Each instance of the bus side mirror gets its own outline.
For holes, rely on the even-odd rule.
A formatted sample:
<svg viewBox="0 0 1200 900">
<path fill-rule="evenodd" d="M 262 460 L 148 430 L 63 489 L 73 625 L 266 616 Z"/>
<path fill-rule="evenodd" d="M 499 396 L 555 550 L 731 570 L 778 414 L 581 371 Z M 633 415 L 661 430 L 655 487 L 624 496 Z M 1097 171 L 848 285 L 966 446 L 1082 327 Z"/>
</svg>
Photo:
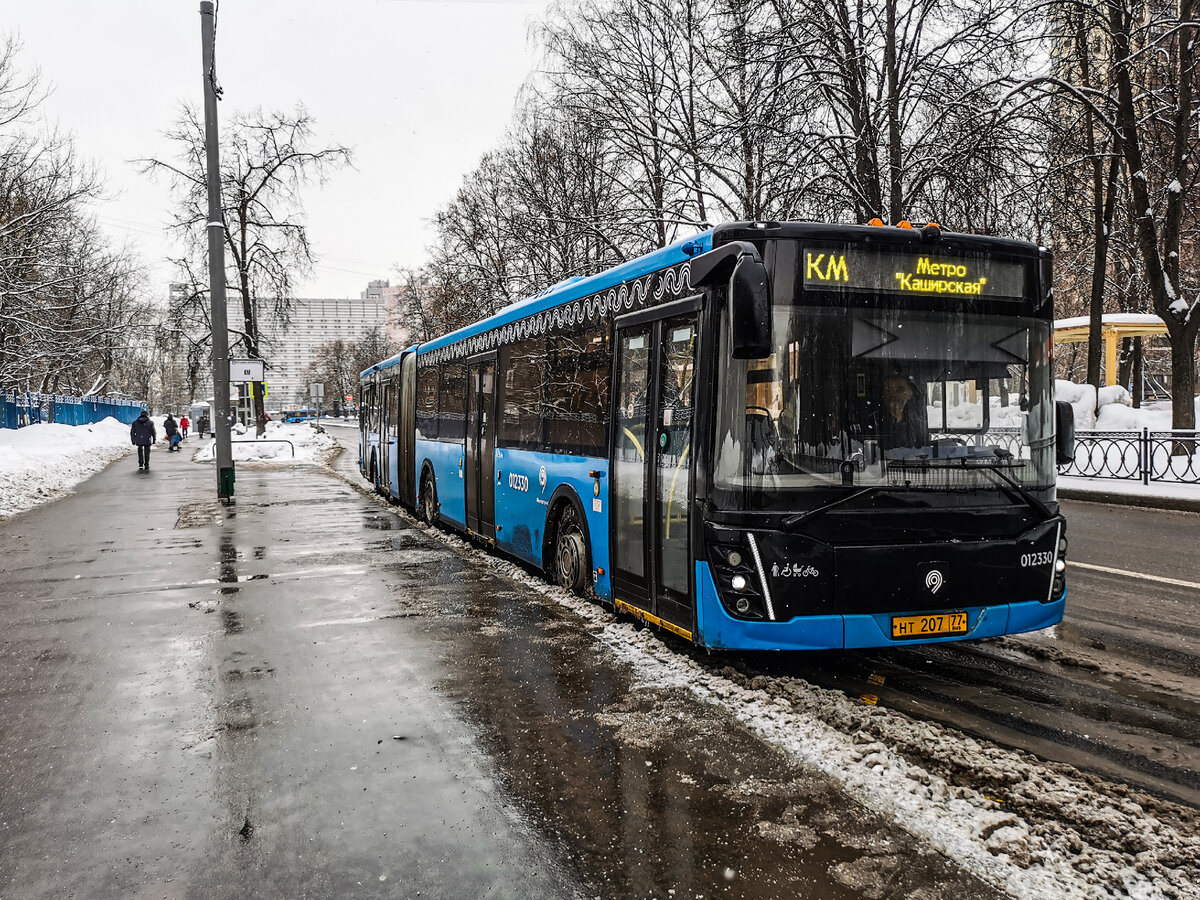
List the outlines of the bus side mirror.
<svg viewBox="0 0 1200 900">
<path fill-rule="evenodd" d="M 762 359 L 772 353 L 771 326 L 771 299 L 769 275 L 754 244 L 743 241 L 723 245 L 692 260 L 690 266 L 690 282 L 693 288 L 701 288 L 728 279 L 728 298 L 732 337 L 731 356 L 736 359 Z"/>
<path fill-rule="evenodd" d="M 729 290 L 730 314 L 732 329 L 731 354 L 734 359 L 760 359 L 769 356 L 772 352 L 770 287 L 767 271 L 761 260 L 742 257 L 734 267 Z"/>
<path fill-rule="evenodd" d="M 1061 466 L 1074 462 L 1075 442 L 1074 413 L 1070 403 L 1063 401 L 1056 401 L 1055 407 L 1056 421 L 1056 463 Z"/>
</svg>

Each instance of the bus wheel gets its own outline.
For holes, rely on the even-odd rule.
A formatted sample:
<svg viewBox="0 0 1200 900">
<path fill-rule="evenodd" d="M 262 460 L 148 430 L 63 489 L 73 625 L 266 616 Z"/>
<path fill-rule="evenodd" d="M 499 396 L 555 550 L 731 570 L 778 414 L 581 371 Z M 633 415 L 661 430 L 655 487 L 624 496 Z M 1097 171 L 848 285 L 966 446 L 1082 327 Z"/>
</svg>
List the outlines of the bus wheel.
<svg viewBox="0 0 1200 900">
<path fill-rule="evenodd" d="M 558 584 L 574 593 L 582 593 L 585 587 L 588 572 L 587 561 L 587 548 L 582 523 L 573 504 L 567 503 L 559 517 L 556 530 L 554 552 L 554 579 Z"/>
<path fill-rule="evenodd" d="M 430 525 L 436 525 L 438 514 L 436 498 L 436 491 L 433 476 L 427 475 L 422 479 L 421 500 L 421 518 Z"/>
</svg>

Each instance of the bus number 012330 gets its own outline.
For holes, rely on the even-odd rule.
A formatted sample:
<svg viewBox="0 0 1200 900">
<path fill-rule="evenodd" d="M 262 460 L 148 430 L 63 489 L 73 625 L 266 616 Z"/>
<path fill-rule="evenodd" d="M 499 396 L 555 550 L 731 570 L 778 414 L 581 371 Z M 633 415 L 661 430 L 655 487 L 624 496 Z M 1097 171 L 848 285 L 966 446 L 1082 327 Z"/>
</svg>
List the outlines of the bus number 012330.
<svg viewBox="0 0 1200 900">
<path fill-rule="evenodd" d="M 1020 563 L 1021 567 L 1031 567 L 1045 565 L 1050 565 L 1054 559 L 1054 554 L 1050 551 L 1040 551 L 1020 555 Z"/>
</svg>

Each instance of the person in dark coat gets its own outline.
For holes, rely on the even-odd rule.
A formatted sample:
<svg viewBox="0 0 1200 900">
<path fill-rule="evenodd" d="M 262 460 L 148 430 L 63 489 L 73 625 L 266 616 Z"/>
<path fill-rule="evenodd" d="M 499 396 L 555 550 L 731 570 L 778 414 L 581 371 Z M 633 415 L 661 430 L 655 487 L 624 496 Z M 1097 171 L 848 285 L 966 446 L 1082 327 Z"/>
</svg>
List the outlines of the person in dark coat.
<svg viewBox="0 0 1200 900">
<path fill-rule="evenodd" d="M 157 437 L 155 426 L 150 418 L 147 410 L 142 410 L 138 418 L 131 426 L 131 442 L 138 447 L 139 470 L 148 470 L 151 448 Z"/>
<path fill-rule="evenodd" d="M 171 414 L 168 414 L 163 422 L 165 435 L 169 445 L 168 448 L 169 452 L 173 452 L 178 449 L 178 445 L 181 439 L 177 422 Z"/>
<path fill-rule="evenodd" d="M 885 450 L 901 448 L 921 448 L 929 443 L 928 430 L 919 409 L 921 405 L 915 385 L 907 377 L 897 374 L 887 378 L 883 386 L 882 409 L 876 423 L 877 436 L 881 447 Z"/>
</svg>

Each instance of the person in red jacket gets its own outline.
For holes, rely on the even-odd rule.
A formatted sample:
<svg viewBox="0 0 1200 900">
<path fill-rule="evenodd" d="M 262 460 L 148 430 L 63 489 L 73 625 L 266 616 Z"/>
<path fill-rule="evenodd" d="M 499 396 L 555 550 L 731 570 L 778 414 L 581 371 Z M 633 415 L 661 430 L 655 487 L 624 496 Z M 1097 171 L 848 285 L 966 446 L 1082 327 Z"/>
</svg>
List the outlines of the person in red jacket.
<svg viewBox="0 0 1200 900">
<path fill-rule="evenodd" d="M 187 415 L 182 415 L 179 421 L 179 425 L 182 439 L 186 439 L 188 430 L 190 423 Z"/>
</svg>

